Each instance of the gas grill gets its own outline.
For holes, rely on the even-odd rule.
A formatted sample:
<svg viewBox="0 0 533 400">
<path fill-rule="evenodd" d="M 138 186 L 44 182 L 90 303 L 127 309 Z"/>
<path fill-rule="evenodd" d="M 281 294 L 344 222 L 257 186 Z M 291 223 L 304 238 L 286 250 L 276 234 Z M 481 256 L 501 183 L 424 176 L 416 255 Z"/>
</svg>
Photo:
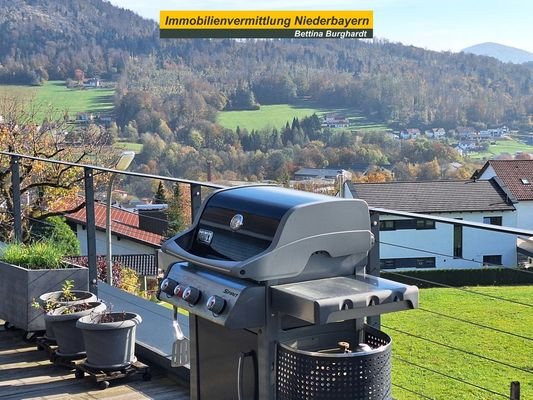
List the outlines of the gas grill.
<svg viewBox="0 0 533 400">
<path fill-rule="evenodd" d="M 189 312 L 191 400 L 386 399 L 390 398 L 390 338 L 384 333 L 365 325 L 363 318 L 388 312 L 416 308 L 419 289 L 365 274 L 367 255 L 374 243 L 367 204 L 361 200 L 336 198 L 270 186 L 246 186 L 217 191 L 207 198 L 191 227 L 167 241 L 162 248 L 163 252 L 176 258 L 168 267 L 158 295 L 160 299 Z"/>
</svg>

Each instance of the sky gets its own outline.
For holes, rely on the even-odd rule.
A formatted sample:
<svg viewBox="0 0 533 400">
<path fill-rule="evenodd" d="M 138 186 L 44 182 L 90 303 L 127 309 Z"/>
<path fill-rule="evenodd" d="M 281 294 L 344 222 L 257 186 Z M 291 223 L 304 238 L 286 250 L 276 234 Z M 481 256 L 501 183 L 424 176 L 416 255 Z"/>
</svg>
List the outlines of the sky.
<svg viewBox="0 0 533 400">
<path fill-rule="evenodd" d="M 374 37 L 383 38 L 392 41 L 438 51 L 459 51 L 472 45 L 487 42 L 494 42 L 526 50 L 533 53 L 533 0 L 373 0 L 261 0 L 257 1 L 243 0 L 228 0 L 224 1 L 208 0 L 185 1 L 181 0 L 109 0 L 113 4 L 131 10 L 144 17 L 159 21 L 159 10 L 328 10 L 374 10 Z"/>
</svg>

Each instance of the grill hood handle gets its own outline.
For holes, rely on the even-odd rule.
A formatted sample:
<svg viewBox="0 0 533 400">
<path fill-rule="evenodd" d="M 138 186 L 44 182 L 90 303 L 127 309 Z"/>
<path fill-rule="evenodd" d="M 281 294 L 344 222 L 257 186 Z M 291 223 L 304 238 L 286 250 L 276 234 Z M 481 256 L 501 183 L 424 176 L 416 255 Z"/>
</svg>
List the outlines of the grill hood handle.
<svg viewBox="0 0 533 400">
<path fill-rule="evenodd" d="M 172 239 L 162 244 L 161 249 L 164 253 L 170 254 L 184 261 L 186 261 L 205 267 L 217 270 L 221 272 L 226 272 L 238 267 L 243 262 L 239 261 L 233 261 L 214 259 L 198 256 L 188 251 L 175 241 Z M 195 228 L 191 228 L 181 234 L 179 238 L 180 242 L 188 242 L 193 240 L 193 236 L 195 232 Z"/>
</svg>

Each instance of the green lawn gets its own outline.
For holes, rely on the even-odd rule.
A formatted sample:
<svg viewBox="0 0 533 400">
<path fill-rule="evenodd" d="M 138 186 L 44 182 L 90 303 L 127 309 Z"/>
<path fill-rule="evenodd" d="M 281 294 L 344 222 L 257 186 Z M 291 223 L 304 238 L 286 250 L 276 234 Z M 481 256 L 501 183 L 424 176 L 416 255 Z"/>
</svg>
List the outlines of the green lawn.
<svg viewBox="0 0 533 400">
<path fill-rule="evenodd" d="M 298 107 L 286 104 L 270 105 L 261 106 L 260 110 L 250 111 L 225 111 L 218 114 L 217 122 L 226 128 L 235 129 L 237 126 L 248 129 L 249 131 L 267 128 L 275 128 L 279 129 L 285 126 L 286 122 L 290 124 L 295 117 L 300 119 L 306 116 L 310 116 L 314 113 L 320 114 L 320 110 L 316 108 L 304 107 Z"/>
<path fill-rule="evenodd" d="M 118 142 L 113 145 L 113 147 L 118 149 L 125 150 L 133 151 L 137 154 L 141 153 L 143 148 L 143 144 L 139 143 L 129 142 Z"/>
<path fill-rule="evenodd" d="M 440 313 L 515 334 L 514 336 L 439 316 L 420 309 L 382 315 L 382 329 L 393 338 L 392 352 L 393 356 L 393 395 L 396 400 L 413 400 L 423 398 L 407 390 L 420 393 L 432 399 L 443 400 L 492 400 L 501 397 L 407 363 L 403 360 L 419 365 L 508 396 L 511 381 L 520 381 L 522 399 L 533 399 L 533 308 L 522 305 L 452 289 L 420 289 L 420 308 Z M 525 286 L 491 287 L 470 287 L 469 290 L 532 305 L 533 286 Z M 424 338 L 510 365 L 504 365 L 429 342 Z M 164 307 L 172 308 L 169 303 L 161 302 Z M 183 315 L 187 315 L 186 310 L 179 310 Z"/>
<path fill-rule="evenodd" d="M 516 152 L 528 152 L 533 153 L 533 146 L 527 145 L 522 142 L 513 139 L 511 140 L 500 140 L 493 144 L 490 145 L 488 151 L 484 152 L 478 152 L 469 154 L 470 159 L 486 159 L 493 158 L 503 153 L 508 153 L 514 156 Z"/>
<path fill-rule="evenodd" d="M 67 110 L 71 118 L 75 117 L 77 112 L 100 112 L 109 110 L 113 108 L 113 89 L 103 89 L 99 88 L 87 89 L 68 89 L 63 81 L 49 81 L 44 84 L 37 93 L 36 102 L 44 107 L 50 106 L 62 114 Z"/>
<path fill-rule="evenodd" d="M 447 378 L 407 363 L 402 359 L 469 382 L 508 396 L 510 381 L 520 381 L 522 399 L 533 399 L 533 308 L 450 289 L 437 288 L 420 290 L 420 307 L 510 332 L 530 339 L 526 339 L 504 334 L 445 318 L 420 310 L 415 310 L 383 315 L 382 320 L 382 329 L 393 337 L 393 384 L 421 393 L 433 399 L 460 399 L 471 400 L 494 399 L 498 396 Z M 533 286 L 517 286 L 513 287 L 476 287 L 471 290 L 525 303 L 532 304 Z M 431 343 L 420 338 L 425 338 L 487 357 L 529 371 L 526 372 Z M 393 386 L 394 399 L 417 399 L 421 397 Z"/>
<path fill-rule="evenodd" d="M 343 114 L 350 120 L 351 126 L 347 129 L 368 130 L 387 130 L 388 128 L 384 125 L 370 121 L 360 114 L 357 110 L 342 108 L 324 108 L 314 107 L 312 103 L 306 103 L 304 102 L 300 105 L 293 105 L 285 104 L 261 106 L 260 110 L 250 111 L 225 111 L 218 114 L 217 122 L 226 128 L 234 129 L 238 126 L 250 130 L 258 130 L 266 128 L 275 128 L 280 129 L 284 127 L 287 121 L 290 124 L 295 117 L 300 119 L 315 113 L 319 116 L 332 112 Z"/>
<path fill-rule="evenodd" d="M 31 102 L 32 107 L 38 121 L 46 117 L 54 119 L 62 118 L 67 111 L 70 118 L 75 118 L 77 112 L 100 112 L 109 110 L 113 108 L 113 89 L 96 88 L 92 89 L 68 89 L 65 85 L 65 81 L 48 81 L 44 85 L 38 86 L 0 85 L 0 97 L 15 97 L 19 99 L 23 102 Z"/>
<path fill-rule="evenodd" d="M 0 85 L 0 99 L 7 98 L 18 98 L 22 101 L 28 101 L 35 97 L 40 88 L 39 86 L 34 86 L 12 85 Z"/>
</svg>

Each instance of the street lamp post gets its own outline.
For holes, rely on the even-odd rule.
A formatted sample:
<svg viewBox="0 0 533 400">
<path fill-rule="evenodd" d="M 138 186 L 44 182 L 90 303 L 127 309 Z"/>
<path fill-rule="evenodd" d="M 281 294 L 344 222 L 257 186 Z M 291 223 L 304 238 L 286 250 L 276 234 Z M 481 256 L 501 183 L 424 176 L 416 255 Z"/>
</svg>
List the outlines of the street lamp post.
<svg viewBox="0 0 533 400">
<path fill-rule="evenodd" d="M 112 231 L 111 227 L 112 223 L 111 214 L 111 210 L 113 183 L 118 173 L 112 173 L 107 187 L 106 222 L 106 239 L 107 237 L 106 260 L 107 282 L 111 286 L 113 285 L 112 276 Z M 115 166 L 115 170 L 124 171 L 129 167 L 135 156 L 135 152 L 131 151 L 125 151 L 121 154 L 120 158 Z"/>
</svg>

